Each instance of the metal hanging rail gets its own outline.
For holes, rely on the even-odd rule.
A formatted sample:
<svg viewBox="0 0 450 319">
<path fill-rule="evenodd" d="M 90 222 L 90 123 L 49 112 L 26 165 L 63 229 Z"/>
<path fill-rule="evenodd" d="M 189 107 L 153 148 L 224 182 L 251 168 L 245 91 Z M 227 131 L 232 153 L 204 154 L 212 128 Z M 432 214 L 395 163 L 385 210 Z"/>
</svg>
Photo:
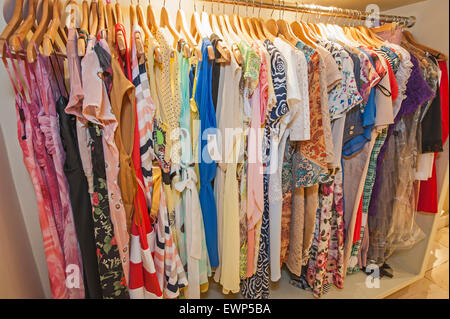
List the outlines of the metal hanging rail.
<svg viewBox="0 0 450 319">
<path fill-rule="evenodd" d="M 231 5 L 235 5 L 247 7 L 254 7 L 259 8 L 303 13 L 310 14 L 316 14 L 334 17 L 344 18 L 356 20 L 363 20 L 370 19 L 373 13 L 358 10 L 338 8 L 336 7 L 328 7 L 319 5 L 290 2 L 281 1 L 277 0 L 269 2 L 267 0 L 263 1 L 253 0 L 234 0 L 236 1 L 228 0 L 200 0 L 206 2 L 217 3 Z M 393 22 L 396 22 L 406 27 L 410 28 L 416 24 L 416 17 L 412 16 L 409 17 L 403 16 L 380 14 L 376 16 L 379 20 L 380 25 Z"/>
</svg>

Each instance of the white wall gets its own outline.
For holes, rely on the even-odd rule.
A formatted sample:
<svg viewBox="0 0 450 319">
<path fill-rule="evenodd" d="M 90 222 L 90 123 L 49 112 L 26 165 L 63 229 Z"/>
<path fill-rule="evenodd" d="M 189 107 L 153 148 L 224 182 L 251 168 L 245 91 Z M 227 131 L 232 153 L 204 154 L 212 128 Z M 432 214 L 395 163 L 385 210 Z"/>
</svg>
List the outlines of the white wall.
<svg viewBox="0 0 450 319">
<path fill-rule="evenodd" d="M 6 151 L 2 130 L 0 128 L 0 232 L 0 250 L 1 254 L 0 271 L 0 298 L 45 298 L 32 249 L 28 237 L 17 194 L 13 184 L 13 180 Z"/>
<path fill-rule="evenodd" d="M 17 133 L 13 91 L 4 67 L 0 65 L 0 128 L 2 132 L 5 146 L 14 184 L 10 186 L 14 188 L 18 196 L 21 212 L 27 233 L 22 235 L 22 240 L 29 242 L 46 298 L 51 296 L 48 281 L 45 257 L 43 250 L 42 239 L 39 225 L 36 201 L 33 188 L 22 160 L 22 156 L 17 139 Z M 412 5 L 389 11 L 391 13 L 406 15 L 416 15 L 418 24 L 411 30 L 418 40 L 432 47 L 442 50 L 448 54 L 448 41 L 449 37 L 448 30 L 448 18 L 449 2 L 445 0 L 429 0 Z M 166 0 L 166 6 L 174 22 L 180 0 Z M 194 11 L 194 0 L 182 0 L 181 4 L 188 17 Z M 259 16 L 259 9 L 248 9 L 241 7 L 240 12 L 243 16 L 246 12 L 250 15 Z M 156 14 L 160 12 L 163 1 L 152 1 Z M 271 15 L 272 11 L 263 9 L 260 16 L 266 18 Z M 285 20 L 292 20 L 296 17 L 295 13 L 285 13 Z M 4 30 L 5 22 L 2 15 L 0 19 L 0 30 Z M 233 12 L 233 6 L 226 6 L 224 11 L 228 14 Z M 211 3 L 205 3 L 205 11 L 211 11 Z M 222 14 L 222 9 L 215 4 L 214 11 Z M 203 2 L 197 1 L 197 10 L 203 8 Z M 119 0 L 123 4 L 129 4 L 129 0 Z M 318 17 L 309 19 L 311 21 L 318 21 Z M 20 214 L 17 210 L 10 214 Z M 278 13 L 274 12 L 274 17 L 278 17 Z M 336 6 L 340 6 L 337 0 Z M 123 16 L 126 20 L 126 12 Z M 142 2 L 146 4 L 147 0 Z M 446 158 L 448 159 L 448 152 Z"/>
<path fill-rule="evenodd" d="M 414 16 L 418 19 L 416 23 L 410 30 L 418 41 L 438 50 L 444 53 L 448 56 L 449 52 L 449 0 L 428 0 L 386 11 L 387 14 Z"/>
</svg>

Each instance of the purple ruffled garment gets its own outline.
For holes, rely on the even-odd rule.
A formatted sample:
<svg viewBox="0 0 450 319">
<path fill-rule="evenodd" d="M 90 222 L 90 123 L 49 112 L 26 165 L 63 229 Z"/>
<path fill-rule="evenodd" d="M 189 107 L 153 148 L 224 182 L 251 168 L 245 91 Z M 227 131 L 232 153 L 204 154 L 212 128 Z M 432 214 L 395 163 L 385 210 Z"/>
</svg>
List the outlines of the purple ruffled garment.
<svg viewBox="0 0 450 319">
<path fill-rule="evenodd" d="M 395 126 L 403 116 L 413 113 L 422 105 L 427 101 L 433 98 L 435 94 L 422 76 L 417 58 L 411 53 L 411 61 L 413 64 L 412 72 L 408 81 L 406 91 L 406 97 L 402 104 L 398 114 L 397 115 L 394 120 L 394 124 L 389 126 L 387 137 L 385 142 L 380 151 L 376 168 L 376 177 L 373 188 L 368 212 L 369 216 L 376 216 L 376 205 L 380 187 L 382 180 L 380 173 L 382 169 L 386 153 L 389 140 L 393 134 Z"/>
</svg>

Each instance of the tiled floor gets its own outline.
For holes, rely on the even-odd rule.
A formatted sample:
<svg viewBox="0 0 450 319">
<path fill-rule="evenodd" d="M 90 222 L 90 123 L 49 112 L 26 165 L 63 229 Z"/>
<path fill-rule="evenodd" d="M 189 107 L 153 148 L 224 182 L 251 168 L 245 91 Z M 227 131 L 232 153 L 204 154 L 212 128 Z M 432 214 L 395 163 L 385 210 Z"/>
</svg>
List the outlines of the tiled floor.
<svg viewBox="0 0 450 319">
<path fill-rule="evenodd" d="M 447 227 L 438 231 L 431 253 L 431 256 L 428 267 L 424 278 L 388 297 L 388 299 L 449 299 L 449 228 Z"/>
</svg>

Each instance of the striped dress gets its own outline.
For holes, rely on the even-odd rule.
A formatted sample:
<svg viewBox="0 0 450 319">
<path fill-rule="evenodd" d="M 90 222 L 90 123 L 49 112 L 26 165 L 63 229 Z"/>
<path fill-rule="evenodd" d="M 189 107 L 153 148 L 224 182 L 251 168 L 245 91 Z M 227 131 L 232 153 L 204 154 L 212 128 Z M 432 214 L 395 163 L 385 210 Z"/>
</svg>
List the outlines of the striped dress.
<svg viewBox="0 0 450 319">
<path fill-rule="evenodd" d="M 163 290 L 164 298 L 169 298 L 171 299 L 179 297 L 180 289 L 186 287 L 188 283 L 185 272 L 174 241 L 174 237 L 169 222 L 169 215 L 166 202 L 166 198 L 161 181 L 162 177 L 160 168 L 154 167 L 153 172 L 154 183 L 161 186 L 158 188 L 154 187 L 154 196 L 159 197 L 159 208 L 157 217 L 157 221 L 155 225 L 156 237 L 154 243 L 154 254 L 153 254 L 158 281 Z"/>
<path fill-rule="evenodd" d="M 158 280 L 150 246 L 154 239 L 154 233 L 148 213 L 148 209 L 151 199 L 151 194 L 149 195 L 148 189 L 144 184 L 143 170 L 141 168 L 141 146 L 146 144 L 146 141 L 151 140 L 152 130 L 152 121 L 155 107 L 150 97 L 150 93 L 147 74 L 145 67 L 145 61 L 139 64 L 134 37 L 132 35 L 132 44 L 131 48 L 132 58 L 132 69 L 133 83 L 136 88 L 136 120 L 135 137 L 133 155 L 133 161 L 135 169 L 138 186 L 138 191 L 135 201 L 135 212 L 132 224 L 131 235 L 130 268 L 130 281 L 129 286 L 130 298 L 135 299 L 148 299 L 161 298 L 162 294 L 161 287 Z M 137 26 L 133 26 L 133 34 L 140 31 Z M 149 181 L 148 175 L 146 170 L 147 182 L 147 186 Z"/>
</svg>

